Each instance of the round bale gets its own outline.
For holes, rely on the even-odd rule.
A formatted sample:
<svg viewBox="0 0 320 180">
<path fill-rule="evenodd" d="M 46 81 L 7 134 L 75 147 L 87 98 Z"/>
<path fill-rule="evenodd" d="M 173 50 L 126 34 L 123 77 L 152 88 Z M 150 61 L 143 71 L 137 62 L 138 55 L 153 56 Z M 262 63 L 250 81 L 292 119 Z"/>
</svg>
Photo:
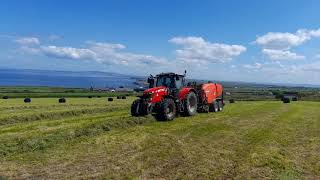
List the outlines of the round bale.
<svg viewBox="0 0 320 180">
<path fill-rule="evenodd" d="M 284 99 L 283 97 L 283 101 L 282 99 L 283 103 L 290 103 L 290 99 L 285 97 Z"/>
<path fill-rule="evenodd" d="M 25 104 L 26 103 L 30 103 L 31 102 L 31 98 L 27 97 L 24 99 Z"/>
<path fill-rule="evenodd" d="M 7 96 L 3 96 L 2 99 L 9 99 L 9 97 Z"/>
<path fill-rule="evenodd" d="M 122 96 L 122 99 L 126 99 L 126 96 Z"/>
<path fill-rule="evenodd" d="M 66 103 L 66 99 L 64 98 L 60 98 L 59 101 L 59 103 Z"/>
<path fill-rule="evenodd" d="M 121 99 L 121 96 L 117 96 L 117 99 Z"/>
<path fill-rule="evenodd" d="M 90 96 L 87 97 L 91 99 L 92 97 L 94 97 L 90 95 Z"/>
<path fill-rule="evenodd" d="M 230 103 L 235 103 L 235 100 L 234 99 L 230 99 L 229 102 Z"/>
<path fill-rule="evenodd" d="M 108 98 L 108 101 L 113 101 L 113 98 Z"/>
</svg>

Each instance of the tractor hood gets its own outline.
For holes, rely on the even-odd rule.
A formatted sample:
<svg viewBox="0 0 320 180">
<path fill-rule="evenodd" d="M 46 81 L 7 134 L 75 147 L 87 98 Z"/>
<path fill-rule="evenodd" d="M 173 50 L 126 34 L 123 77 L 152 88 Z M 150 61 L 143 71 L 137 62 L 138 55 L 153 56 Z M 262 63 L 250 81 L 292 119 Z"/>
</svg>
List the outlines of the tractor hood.
<svg viewBox="0 0 320 180">
<path fill-rule="evenodd" d="M 157 87 L 146 89 L 144 92 L 144 94 L 152 94 L 162 92 L 166 92 L 167 90 L 168 89 L 164 86 L 159 86 L 161 87 Z"/>
</svg>

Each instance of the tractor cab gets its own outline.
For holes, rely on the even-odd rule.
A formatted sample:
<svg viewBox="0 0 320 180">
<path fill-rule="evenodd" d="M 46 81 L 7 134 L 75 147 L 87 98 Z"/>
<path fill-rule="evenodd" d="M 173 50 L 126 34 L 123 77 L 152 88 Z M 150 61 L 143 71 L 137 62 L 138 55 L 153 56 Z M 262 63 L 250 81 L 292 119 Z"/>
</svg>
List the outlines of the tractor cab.
<svg viewBox="0 0 320 180">
<path fill-rule="evenodd" d="M 185 75 L 183 75 L 172 73 L 162 73 L 154 77 L 152 75 L 148 78 L 149 88 L 160 87 L 165 87 L 169 89 L 180 89 L 185 86 Z"/>
</svg>

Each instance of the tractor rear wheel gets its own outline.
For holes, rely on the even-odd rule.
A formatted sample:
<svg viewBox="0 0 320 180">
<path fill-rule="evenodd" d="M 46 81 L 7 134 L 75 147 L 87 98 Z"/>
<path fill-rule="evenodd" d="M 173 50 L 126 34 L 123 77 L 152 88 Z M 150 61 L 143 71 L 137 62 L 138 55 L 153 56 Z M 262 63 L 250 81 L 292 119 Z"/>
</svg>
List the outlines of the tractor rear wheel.
<svg viewBox="0 0 320 180">
<path fill-rule="evenodd" d="M 197 97 L 195 93 L 193 92 L 189 92 L 186 96 L 184 103 L 184 114 L 187 116 L 192 116 L 196 114 L 197 110 Z"/>
<path fill-rule="evenodd" d="M 210 103 L 209 110 L 211 112 L 218 112 L 219 109 L 217 101 L 214 101 L 211 105 Z"/>
<path fill-rule="evenodd" d="M 165 98 L 161 104 L 160 105 L 159 111 L 158 111 L 156 116 L 158 120 L 162 120 L 169 121 L 174 119 L 176 115 L 177 111 L 176 110 L 176 105 L 173 99 L 169 98 Z"/>
<path fill-rule="evenodd" d="M 141 102 L 140 99 L 138 99 L 134 101 L 131 106 L 131 115 L 133 116 L 137 116 L 135 117 L 140 116 L 140 110 L 139 112 L 140 102 Z"/>
</svg>

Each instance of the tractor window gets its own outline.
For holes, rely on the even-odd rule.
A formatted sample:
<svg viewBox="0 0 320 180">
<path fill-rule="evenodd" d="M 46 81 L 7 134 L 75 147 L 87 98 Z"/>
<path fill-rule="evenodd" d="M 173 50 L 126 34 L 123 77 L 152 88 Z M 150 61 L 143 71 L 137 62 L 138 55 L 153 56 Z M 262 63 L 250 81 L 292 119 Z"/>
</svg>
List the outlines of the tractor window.
<svg viewBox="0 0 320 180">
<path fill-rule="evenodd" d="M 163 77 L 159 77 L 157 80 L 157 84 L 156 85 L 157 87 L 161 86 L 165 86 L 171 88 L 175 88 L 175 81 L 174 77 L 162 76 Z"/>
<path fill-rule="evenodd" d="M 175 85 L 177 89 L 181 89 L 183 86 L 183 78 L 178 78 L 180 79 L 176 80 L 176 84 L 175 82 L 176 85 Z"/>
</svg>

